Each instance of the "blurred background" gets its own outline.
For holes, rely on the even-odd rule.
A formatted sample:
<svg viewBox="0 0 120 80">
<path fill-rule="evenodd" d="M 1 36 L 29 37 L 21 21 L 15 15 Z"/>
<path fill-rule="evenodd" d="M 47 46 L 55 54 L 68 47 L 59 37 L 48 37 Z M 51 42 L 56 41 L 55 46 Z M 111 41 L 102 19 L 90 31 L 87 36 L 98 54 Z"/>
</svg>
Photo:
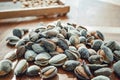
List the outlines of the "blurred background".
<svg viewBox="0 0 120 80">
<path fill-rule="evenodd" d="M 60 0 L 66 3 L 65 4 L 70 5 L 70 11 L 67 16 L 68 19 L 75 19 L 76 20 L 76 22 L 80 22 L 82 25 L 89 25 L 89 26 L 120 26 L 120 22 L 119 21 L 120 21 L 120 0 Z M 15 8 L 15 9 L 21 8 L 21 7 L 18 1 L 18 2 L 15 4 L 13 2 L 9 2 L 13 0 L 5 0 L 6 2 L 1 2 L 1 1 L 4 1 L 4 0 L 0 0 L 0 12 L 1 10 L 9 10 L 9 9 L 14 9 Z M 9 1 L 8 3 L 7 1 Z M 23 19 L 22 19 L 23 20 Z M 1 20 L 0 21 L 1 21 Z"/>
<path fill-rule="evenodd" d="M 70 4 L 72 5 L 71 10 L 69 16 L 70 14 L 70 18 L 75 18 L 79 20 L 80 23 L 81 21 L 81 24 L 87 24 L 92 26 L 96 26 L 94 25 L 99 26 L 120 26 L 120 0 L 75 0 L 73 3 L 72 0 L 66 1 L 68 3 L 66 4 Z"/>
<path fill-rule="evenodd" d="M 0 26 L 6 26 L 8 25 L 5 23 L 10 23 L 11 26 L 15 24 L 19 24 L 23 25 L 24 23 L 26 24 L 30 24 L 34 23 L 34 24 L 38 22 L 48 22 L 60 19 L 66 21 L 70 21 L 74 22 L 83 26 L 86 26 L 90 31 L 93 30 L 97 30 L 95 29 L 102 31 L 104 33 L 105 33 L 107 39 L 111 40 L 114 39 L 120 42 L 119 38 L 118 37 L 120 34 L 120 0 L 60 0 L 66 4 L 64 5 L 69 5 L 70 7 L 70 11 L 66 16 L 53 18 L 47 19 L 42 19 L 34 17 L 15 18 L 11 19 L 0 19 Z M 16 8 L 20 8 L 18 1 L 15 5 L 13 2 L 0 2 L 0 11 L 3 10 L 8 10 L 13 8 L 18 9 Z M 0 0 L 2 1 L 4 0 Z M 5 0 L 7 1 L 9 0 Z M 1 28 L 2 31 L 2 27 Z M 3 29 L 4 31 L 4 28 Z M 110 37 L 111 36 L 113 37 Z"/>
<path fill-rule="evenodd" d="M 8 36 L 12 35 L 11 32 L 14 28 L 28 28 L 33 29 L 31 28 L 39 27 L 41 23 L 50 23 L 57 20 L 61 19 L 62 22 L 69 22 L 76 23 L 87 28 L 89 32 L 90 31 L 93 31 L 98 30 L 103 33 L 105 37 L 105 41 L 107 41 L 112 40 L 117 41 L 120 43 L 120 7 L 120 0 L 61 0 L 66 3 L 64 4 L 70 6 L 70 11 L 66 16 L 51 18 L 42 18 L 42 19 L 38 17 L 24 17 L 16 18 L 4 19 L 0 19 L 0 46 L 3 46 L 1 47 L 0 48 L 0 55 L 1 53 L 0 59 L 2 59 L 5 54 L 6 53 L 11 50 L 13 49 L 6 46 L 6 41 L 5 41 Z M 15 4 L 9 0 L 0 0 L 0 11 L 4 10 L 8 10 L 13 8 L 16 9 L 21 8 L 18 3 Z M 57 76 L 57 79 L 61 80 L 65 79 L 72 80 L 76 80 L 76 77 L 75 79 L 74 75 L 68 73 L 68 75 L 61 71 L 61 75 L 60 73 L 58 78 Z M 14 75 L 9 75 L 9 77 L 6 76 L 5 78 L 1 79 L 0 80 L 16 80 L 16 76 L 15 78 Z M 17 80 L 32 80 L 28 77 L 24 77 L 20 77 L 22 78 Z M 119 78 L 116 79 L 116 76 L 114 75 L 112 75 L 113 79 L 115 80 L 120 80 Z M 33 80 L 37 80 L 38 80 L 37 78 Z M 56 80 L 56 77 L 55 79 L 53 80 Z M 0 15 L 2 15 L 1 13 Z M 2 1 L 4 2 L 1 2 Z"/>
</svg>

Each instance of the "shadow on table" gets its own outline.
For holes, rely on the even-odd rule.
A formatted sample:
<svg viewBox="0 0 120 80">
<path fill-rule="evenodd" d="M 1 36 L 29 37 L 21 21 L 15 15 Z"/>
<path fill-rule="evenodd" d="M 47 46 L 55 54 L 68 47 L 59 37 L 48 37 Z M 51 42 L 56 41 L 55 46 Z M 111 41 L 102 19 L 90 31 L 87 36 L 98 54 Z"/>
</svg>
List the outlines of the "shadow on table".
<svg viewBox="0 0 120 80">
<path fill-rule="evenodd" d="M 4 19 L 0 19 L 0 24 L 6 24 L 7 23 L 14 24 L 18 23 L 16 24 L 24 22 L 30 22 L 43 21 L 45 22 L 52 21 L 60 19 L 63 20 L 68 19 L 67 14 L 66 16 L 56 17 L 47 17 L 43 18 L 39 17 L 26 17 L 14 18 Z"/>
</svg>

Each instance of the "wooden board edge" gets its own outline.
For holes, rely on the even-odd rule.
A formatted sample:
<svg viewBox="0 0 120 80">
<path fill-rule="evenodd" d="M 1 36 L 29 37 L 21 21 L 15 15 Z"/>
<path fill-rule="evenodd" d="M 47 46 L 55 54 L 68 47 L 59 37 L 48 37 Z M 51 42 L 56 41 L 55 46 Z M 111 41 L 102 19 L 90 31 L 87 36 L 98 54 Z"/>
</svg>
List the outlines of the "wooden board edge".
<svg viewBox="0 0 120 80">
<path fill-rule="evenodd" d="M 60 15 L 66 15 L 70 10 L 70 6 L 69 5 L 65 5 L 65 3 L 64 3 L 60 0 L 60 3 L 64 5 L 55 6 L 45 7 L 40 7 L 26 8 L 15 9 L 5 10 L 1 10 L 0 13 L 0 19 L 13 18 L 20 17 L 35 16 L 45 16 L 49 15 L 47 16 L 52 15 L 57 15 L 55 14 Z M 12 1 L 10 0 L 4 0 L 7 1 Z"/>
<path fill-rule="evenodd" d="M 58 7 L 44 8 L 30 9 L 23 10 L 25 9 L 17 10 L 5 11 L 1 11 L 0 14 L 0 19 L 9 18 L 21 17 L 30 16 L 37 16 L 46 15 L 44 16 L 48 15 L 61 14 L 65 14 L 69 12 L 70 11 L 70 7 L 69 6 L 65 6 L 63 7 Z"/>
</svg>

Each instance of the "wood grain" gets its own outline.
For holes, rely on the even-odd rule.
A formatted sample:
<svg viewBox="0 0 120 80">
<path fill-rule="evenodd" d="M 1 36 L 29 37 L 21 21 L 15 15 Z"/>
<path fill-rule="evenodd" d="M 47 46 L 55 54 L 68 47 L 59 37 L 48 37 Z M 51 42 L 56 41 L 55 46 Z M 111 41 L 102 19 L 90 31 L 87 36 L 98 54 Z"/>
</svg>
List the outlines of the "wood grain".
<svg viewBox="0 0 120 80">
<path fill-rule="evenodd" d="M 0 19 L 11 18 L 19 17 L 34 16 L 46 16 L 55 15 L 59 16 L 60 15 L 64 15 L 69 12 L 70 8 L 68 5 L 66 5 L 60 1 L 58 6 L 52 6 L 46 7 L 48 6 L 44 7 L 38 7 L 26 8 L 22 8 L 20 7 L 15 9 L 13 8 L 9 9 L 9 8 L 10 7 L 5 4 L 9 3 L 9 6 L 11 4 L 12 5 L 16 5 L 17 6 L 18 5 L 19 7 L 20 3 L 19 5 L 17 4 L 13 4 L 13 2 L 12 1 L 8 1 L 8 2 L 1 2 L 4 4 L 0 4 L 1 7 L 1 5 L 7 7 L 5 9 L 1 9 L 0 12 Z"/>
<path fill-rule="evenodd" d="M 54 18 L 44 18 L 42 19 L 38 17 L 27 17 L 21 18 L 5 19 L 1 19 L 0 22 L 0 60 L 2 60 L 5 54 L 12 50 L 14 50 L 15 49 L 8 46 L 6 46 L 6 41 L 5 41 L 7 37 L 12 35 L 11 31 L 15 28 L 27 28 L 32 29 L 37 27 L 42 23 L 49 23 L 57 20 L 60 19 L 63 21 L 61 22 L 74 22 L 81 25 L 85 26 L 89 31 L 96 30 L 100 30 L 105 36 L 105 41 L 111 40 L 115 40 L 119 42 L 120 44 L 120 21 L 119 23 L 120 17 L 119 15 L 120 11 L 120 6 L 111 4 L 109 3 L 100 2 L 99 0 L 85 1 L 87 0 L 76 0 L 76 2 L 73 0 L 66 0 L 66 4 L 69 4 L 71 7 L 70 13 L 67 16 Z M 48 80 L 78 80 L 72 72 L 67 72 L 59 68 L 58 71 L 58 75 L 51 79 Z M 20 77 L 16 77 L 13 73 L 13 71 L 11 71 L 10 74 L 3 77 L 0 77 L 0 80 L 42 80 L 40 76 L 30 77 L 26 77 L 28 76 L 24 75 Z M 114 73 L 110 76 L 111 78 L 111 80 L 120 80 L 120 77 L 117 77 Z M 17 60 L 13 63 L 14 65 L 13 69 L 14 68 L 17 62 Z"/>
</svg>

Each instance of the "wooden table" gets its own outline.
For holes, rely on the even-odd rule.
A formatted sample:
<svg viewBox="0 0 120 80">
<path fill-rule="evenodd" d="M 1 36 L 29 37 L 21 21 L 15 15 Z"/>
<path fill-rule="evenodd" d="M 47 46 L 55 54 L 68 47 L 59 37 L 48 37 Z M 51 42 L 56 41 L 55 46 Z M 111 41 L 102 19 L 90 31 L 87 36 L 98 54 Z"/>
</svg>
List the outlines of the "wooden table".
<svg viewBox="0 0 120 80">
<path fill-rule="evenodd" d="M 120 44 L 120 14 L 119 16 L 120 10 L 120 6 L 118 5 L 113 4 L 109 3 L 102 2 L 98 0 L 66 0 L 66 4 L 68 4 L 71 6 L 71 10 L 70 11 L 67 15 L 68 16 L 54 18 L 50 18 L 44 19 L 33 17 L 18 18 L 10 19 L 1 19 L 0 22 L 0 60 L 2 60 L 5 54 L 14 49 L 7 46 L 6 47 L 6 43 L 5 39 L 12 34 L 11 33 L 11 32 L 13 28 L 24 28 L 24 27 L 32 29 L 31 28 L 38 27 L 41 22 L 47 23 L 60 19 L 64 22 L 71 22 L 79 24 L 86 27 L 89 31 L 96 30 L 100 30 L 105 36 L 105 40 L 115 40 L 119 42 Z M 64 71 L 60 69 L 58 70 L 58 74 L 54 79 L 52 78 L 51 80 L 77 80 L 74 74 L 69 72 Z M 0 77 L 0 80 L 42 80 L 39 76 L 35 77 L 28 77 L 24 75 L 20 77 L 17 77 L 13 75 L 13 72 L 9 73 L 11 74 L 4 76 L 6 77 Z M 113 73 L 111 76 L 112 80 L 120 80 L 120 78 L 116 77 Z M 17 61 L 14 62 L 14 63 L 15 64 Z"/>
</svg>

